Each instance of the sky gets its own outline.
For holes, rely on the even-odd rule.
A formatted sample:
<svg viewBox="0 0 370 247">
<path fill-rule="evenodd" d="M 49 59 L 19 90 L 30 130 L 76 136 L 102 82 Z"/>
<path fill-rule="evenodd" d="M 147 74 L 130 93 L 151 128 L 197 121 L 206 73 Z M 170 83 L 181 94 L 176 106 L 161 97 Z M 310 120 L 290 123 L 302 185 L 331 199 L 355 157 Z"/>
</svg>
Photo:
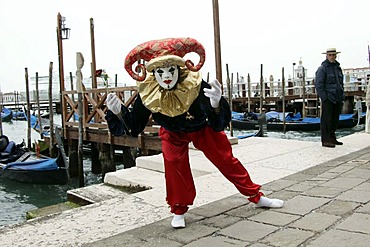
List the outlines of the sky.
<svg viewBox="0 0 370 247">
<path fill-rule="evenodd" d="M 97 69 L 105 69 L 112 80 L 117 75 L 119 86 L 136 84 L 124 69 L 124 58 L 137 45 L 150 40 L 174 37 L 192 37 L 202 43 L 206 50 L 206 61 L 201 71 L 205 80 L 208 72 L 210 79 L 216 78 L 213 14 L 212 0 L 189 0 L 185 1 L 163 0 L 118 1 L 114 0 L 99 1 L 95 0 L 0 0 L 0 85 L 2 93 L 25 90 L 25 68 L 27 68 L 29 76 L 47 76 L 49 72 L 49 63 L 53 61 L 53 71 L 58 71 L 58 53 L 56 29 L 58 12 L 66 18 L 66 27 L 71 28 L 70 40 L 63 40 L 64 75 L 76 72 L 76 52 L 82 52 L 85 62 L 82 72 L 84 77 L 90 77 L 91 50 L 90 17 L 94 22 L 96 65 Z M 368 48 L 370 40 L 369 15 L 370 1 L 356 0 L 313 0 L 307 1 L 285 0 L 278 1 L 274 0 L 249 1 L 243 0 L 218 0 L 219 10 L 221 54 L 223 81 L 226 81 L 226 63 L 235 84 L 237 75 L 246 77 L 250 75 L 252 82 L 258 82 L 261 75 L 261 65 L 263 65 L 262 77 L 269 78 L 272 74 L 275 80 L 282 78 L 282 68 L 286 79 L 292 75 L 293 63 L 298 64 L 301 59 L 302 64 L 307 70 L 307 76 L 312 76 L 325 57 L 322 53 L 328 48 L 334 47 L 341 52 L 337 59 L 343 68 L 369 67 Z M 184 57 L 198 62 L 198 56 L 191 54 Z"/>
</svg>

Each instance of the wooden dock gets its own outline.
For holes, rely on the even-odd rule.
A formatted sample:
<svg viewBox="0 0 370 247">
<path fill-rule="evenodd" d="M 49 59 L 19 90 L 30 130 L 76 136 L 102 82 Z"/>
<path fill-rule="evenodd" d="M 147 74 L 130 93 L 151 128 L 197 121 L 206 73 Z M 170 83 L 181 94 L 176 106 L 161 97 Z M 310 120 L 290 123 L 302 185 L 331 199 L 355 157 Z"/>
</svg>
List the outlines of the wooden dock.
<svg viewBox="0 0 370 247">
<path fill-rule="evenodd" d="M 114 154 L 116 150 L 122 150 L 122 161 L 125 168 L 135 165 L 135 153 L 140 153 L 140 155 L 148 155 L 160 153 L 162 148 L 160 139 L 158 135 L 159 127 L 153 126 L 153 122 L 149 121 L 144 131 L 137 137 L 125 136 L 113 136 L 109 131 L 105 116 L 108 109 L 105 103 L 107 95 L 112 92 L 117 94 L 122 100 L 127 108 L 132 106 L 138 94 L 136 87 L 117 87 L 113 88 L 105 88 L 85 89 L 80 94 L 80 103 L 78 100 L 78 92 L 75 90 L 62 92 L 62 101 L 61 105 L 62 121 L 62 135 L 67 147 L 70 164 L 70 172 L 72 177 L 78 175 L 78 144 L 81 137 L 84 144 L 89 143 L 91 147 L 92 172 L 105 175 L 105 173 L 117 170 L 114 161 Z M 79 121 L 79 107 L 82 107 L 82 114 L 81 118 L 82 124 Z"/>
</svg>

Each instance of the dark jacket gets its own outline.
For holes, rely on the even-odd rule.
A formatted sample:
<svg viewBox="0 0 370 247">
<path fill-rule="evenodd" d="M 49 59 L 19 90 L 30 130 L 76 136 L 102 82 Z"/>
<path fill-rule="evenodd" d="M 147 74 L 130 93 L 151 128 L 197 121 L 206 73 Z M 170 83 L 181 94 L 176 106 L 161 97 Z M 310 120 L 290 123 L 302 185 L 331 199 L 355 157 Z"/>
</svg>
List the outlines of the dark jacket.
<svg viewBox="0 0 370 247">
<path fill-rule="evenodd" d="M 202 81 L 201 89 L 198 96 L 190 107 L 187 113 L 182 114 L 178 116 L 172 117 L 167 116 L 160 113 L 153 113 L 143 105 L 140 95 L 136 98 L 132 111 L 128 109 L 124 106 L 122 106 L 122 119 L 114 114 L 109 110 L 107 111 L 106 118 L 110 131 L 113 135 L 118 136 L 125 134 L 137 137 L 144 129 L 151 114 L 155 122 L 167 130 L 175 132 L 193 132 L 199 130 L 208 124 L 210 126 L 216 131 L 220 131 L 224 130 L 231 120 L 231 113 L 229 105 L 225 99 L 221 96 L 220 105 L 220 113 L 216 113 L 210 104 L 210 99 L 204 95 L 204 88 L 210 88 L 210 85 L 204 81 Z"/>
<path fill-rule="evenodd" d="M 343 78 L 343 74 L 340 65 L 337 61 L 335 63 L 331 63 L 326 59 L 321 65 L 316 72 L 315 81 L 315 86 L 318 94 L 322 101 L 329 100 L 334 103 L 339 102 L 343 102 L 344 100 Z"/>
</svg>

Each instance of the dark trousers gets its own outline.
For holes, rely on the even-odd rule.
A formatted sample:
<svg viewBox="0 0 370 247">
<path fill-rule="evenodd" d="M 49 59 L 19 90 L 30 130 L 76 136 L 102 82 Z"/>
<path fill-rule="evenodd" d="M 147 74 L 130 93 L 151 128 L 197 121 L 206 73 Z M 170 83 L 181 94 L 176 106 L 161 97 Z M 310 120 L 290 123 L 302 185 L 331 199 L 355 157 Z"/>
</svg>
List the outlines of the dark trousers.
<svg viewBox="0 0 370 247">
<path fill-rule="evenodd" d="M 331 142 L 337 139 L 336 138 L 335 132 L 337 128 L 339 121 L 339 116 L 341 112 L 342 108 L 342 103 L 340 102 L 334 103 L 329 100 L 326 100 L 322 102 L 322 111 L 320 123 L 321 133 L 321 141 L 324 142 Z"/>
</svg>

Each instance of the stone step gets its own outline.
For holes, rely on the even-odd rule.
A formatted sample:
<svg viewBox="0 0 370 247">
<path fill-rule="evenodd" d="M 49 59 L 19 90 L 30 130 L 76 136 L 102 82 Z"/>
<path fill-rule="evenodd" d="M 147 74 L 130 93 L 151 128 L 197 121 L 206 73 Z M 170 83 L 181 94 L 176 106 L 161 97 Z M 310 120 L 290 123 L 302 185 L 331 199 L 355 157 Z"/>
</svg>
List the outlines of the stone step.
<svg viewBox="0 0 370 247">
<path fill-rule="evenodd" d="M 133 187 L 154 188 L 162 188 L 164 183 L 164 163 L 162 154 L 158 154 L 156 155 L 136 157 L 136 166 L 128 169 L 124 169 L 113 172 L 107 173 L 104 179 L 104 183 L 116 186 Z M 203 153 L 195 148 L 191 142 L 189 145 L 189 153 L 190 161 L 193 177 L 196 178 L 204 176 L 218 171 L 216 167 L 211 164 L 209 160 L 205 157 Z M 231 144 L 238 144 L 238 138 L 234 137 L 228 137 Z"/>
<path fill-rule="evenodd" d="M 148 169 L 145 169 L 137 166 L 131 168 L 118 170 L 118 171 L 107 173 L 104 178 L 104 183 L 107 184 L 119 187 L 134 188 L 142 188 L 142 190 L 150 189 L 156 187 L 160 187 L 163 183 L 164 177 L 164 173 Z"/>
<path fill-rule="evenodd" d="M 64 202 L 58 204 L 52 205 L 45 207 L 34 209 L 26 212 L 26 219 L 28 220 L 46 216 L 51 216 L 49 215 L 55 214 L 78 207 L 80 206 L 70 202 Z"/>
<path fill-rule="evenodd" d="M 82 206 L 95 203 L 114 198 L 121 197 L 125 198 L 130 196 L 130 194 L 134 193 L 141 190 L 135 190 L 135 188 L 118 187 L 107 184 L 97 184 L 71 190 L 67 191 L 67 200 Z"/>
</svg>

